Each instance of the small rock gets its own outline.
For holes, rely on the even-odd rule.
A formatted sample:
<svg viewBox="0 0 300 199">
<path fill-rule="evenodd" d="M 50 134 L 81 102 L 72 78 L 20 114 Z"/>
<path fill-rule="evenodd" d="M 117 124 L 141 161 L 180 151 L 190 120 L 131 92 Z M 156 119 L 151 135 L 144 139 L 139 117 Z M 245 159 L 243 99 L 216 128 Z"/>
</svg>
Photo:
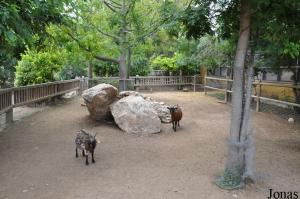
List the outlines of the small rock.
<svg viewBox="0 0 300 199">
<path fill-rule="evenodd" d="M 21 192 L 25 193 L 29 191 L 28 190 L 25 189 Z"/>
<path fill-rule="evenodd" d="M 138 92 L 134 91 L 123 91 L 119 93 L 119 96 L 122 98 L 129 96 L 138 96 L 145 97 L 143 95 Z"/>
</svg>

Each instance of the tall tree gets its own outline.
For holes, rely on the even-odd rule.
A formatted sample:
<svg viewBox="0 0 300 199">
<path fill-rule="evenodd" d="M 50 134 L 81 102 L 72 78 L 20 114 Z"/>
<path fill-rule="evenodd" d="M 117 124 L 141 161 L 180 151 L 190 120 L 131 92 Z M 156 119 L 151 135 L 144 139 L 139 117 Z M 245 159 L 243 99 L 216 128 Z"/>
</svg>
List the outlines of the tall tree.
<svg viewBox="0 0 300 199">
<path fill-rule="evenodd" d="M 82 49 L 92 54 L 94 58 L 103 61 L 112 62 L 119 65 L 120 83 L 120 90 L 126 90 L 126 79 L 128 79 L 129 73 L 129 67 L 131 63 L 131 56 L 134 47 L 141 42 L 144 42 L 147 37 L 155 33 L 159 28 L 168 18 L 161 18 L 159 11 L 166 2 L 159 3 L 154 0 L 145 1 L 129 0 L 119 0 L 113 1 L 109 0 L 101 1 L 96 1 L 92 0 L 83 2 L 85 1 L 77 0 L 73 5 L 70 11 L 74 17 L 74 23 L 63 27 L 64 32 L 68 34 L 71 39 L 75 40 Z M 102 50 L 105 49 L 111 49 L 113 53 L 108 53 Z M 83 42 L 82 38 L 89 40 L 88 42 Z M 93 36 L 86 39 L 86 35 Z"/>
<path fill-rule="evenodd" d="M 253 168 L 254 146 L 251 129 L 251 117 L 250 108 L 252 84 L 253 65 L 250 63 L 246 65 L 247 52 L 249 44 L 251 21 L 251 0 L 222 1 L 206 0 L 194 0 L 192 4 L 189 12 L 193 12 L 193 7 L 199 9 L 199 5 L 203 5 L 201 8 L 202 11 L 191 15 L 198 22 L 203 25 L 199 32 L 206 32 L 210 30 L 214 30 L 218 33 L 219 37 L 226 37 L 237 41 L 236 50 L 233 68 L 234 72 L 232 92 L 232 108 L 228 156 L 226 161 L 224 174 L 217 179 L 216 183 L 220 188 L 231 189 L 242 187 L 246 179 L 253 179 Z M 197 37 L 197 26 L 192 26 L 187 36 Z M 193 22 L 189 22 L 188 24 L 194 24 Z M 190 29 L 187 24 L 186 28 Z"/>
<path fill-rule="evenodd" d="M 252 179 L 253 175 L 251 165 L 252 167 L 253 149 L 253 141 L 250 122 L 250 106 L 252 90 L 252 79 L 253 69 L 251 63 L 249 66 L 247 78 L 244 74 L 245 70 L 245 64 L 249 40 L 250 34 L 250 30 L 251 8 L 250 4 L 251 0 L 241 0 L 240 23 L 239 34 L 233 71 L 234 70 L 232 92 L 232 108 L 230 132 L 228 157 L 225 169 L 224 175 L 217 180 L 217 185 L 223 188 L 227 188 L 229 189 L 243 187 L 244 180 L 248 178 Z"/>
</svg>

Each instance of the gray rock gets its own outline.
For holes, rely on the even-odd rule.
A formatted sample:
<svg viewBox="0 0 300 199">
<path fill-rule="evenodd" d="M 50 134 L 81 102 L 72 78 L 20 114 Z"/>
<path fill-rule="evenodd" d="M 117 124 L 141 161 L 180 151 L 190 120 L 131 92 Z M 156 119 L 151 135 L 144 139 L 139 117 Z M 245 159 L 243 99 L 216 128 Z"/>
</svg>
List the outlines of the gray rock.
<svg viewBox="0 0 300 199">
<path fill-rule="evenodd" d="M 140 96 L 129 96 L 121 99 L 117 102 L 111 105 L 111 112 L 114 118 L 116 123 L 123 131 L 140 135 L 149 135 L 155 133 L 159 133 L 161 130 L 161 122 L 158 116 L 156 111 L 151 104 Z"/>
<path fill-rule="evenodd" d="M 156 111 L 162 123 L 170 123 L 171 121 L 171 115 L 169 109 L 167 107 L 169 106 L 164 103 L 160 102 L 159 102 L 152 100 L 145 100 L 148 101 L 151 105 Z"/>
<path fill-rule="evenodd" d="M 118 93 L 118 89 L 115 87 L 109 84 L 99 84 L 96 86 L 91 88 L 84 91 L 82 95 L 83 98 L 85 102 L 89 112 L 92 118 L 96 120 L 101 120 L 107 118 L 110 114 L 110 110 L 109 105 L 115 101 Z"/>
<path fill-rule="evenodd" d="M 138 92 L 134 91 L 123 91 L 119 93 L 119 95 L 121 98 L 129 96 L 138 96 L 145 97 L 143 95 Z"/>
</svg>

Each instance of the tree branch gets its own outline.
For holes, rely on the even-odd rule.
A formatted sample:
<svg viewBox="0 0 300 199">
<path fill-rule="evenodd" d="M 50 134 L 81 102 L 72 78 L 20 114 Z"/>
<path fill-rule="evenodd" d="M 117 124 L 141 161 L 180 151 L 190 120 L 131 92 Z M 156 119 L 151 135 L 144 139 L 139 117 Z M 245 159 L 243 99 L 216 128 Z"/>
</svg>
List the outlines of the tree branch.
<svg viewBox="0 0 300 199">
<path fill-rule="evenodd" d="M 68 31 L 66 31 L 61 28 L 60 29 L 68 35 L 72 40 L 76 41 L 76 42 L 80 48 L 90 53 L 93 51 L 88 47 L 87 47 L 80 42 L 80 40 L 75 37 Z M 99 59 L 98 60 L 111 62 L 119 64 L 119 60 L 117 59 L 107 57 L 100 55 L 93 55 L 95 59 Z"/>
<path fill-rule="evenodd" d="M 114 12 L 118 12 L 117 11 L 116 9 L 120 9 L 120 7 L 113 6 L 113 5 L 106 1 L 104 1 L 104 3 L 108 8 Z"/>
</svg>

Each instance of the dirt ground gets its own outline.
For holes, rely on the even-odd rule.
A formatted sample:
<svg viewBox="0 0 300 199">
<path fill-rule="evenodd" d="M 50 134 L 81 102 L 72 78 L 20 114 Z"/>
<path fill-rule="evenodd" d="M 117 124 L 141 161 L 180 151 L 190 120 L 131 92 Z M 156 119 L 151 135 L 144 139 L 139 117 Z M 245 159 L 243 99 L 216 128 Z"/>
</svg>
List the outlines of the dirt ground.
<svg viewBox="0 0 300 199">
<path fill-rule="evenodd" d="M 183 110 L 183 118 L 180 129 L 174 133 L 170 124 L 163 124 L 162 133 L 147 137 L 140 137 L 124 133 L 112 124 L 92 122 L 85 107 L 79 105 L 83 101 L 78 97 L 63 104 L 48 108 L 14 123 L 0 133 L 0 199 L 76 199 L 81 198 L 92 199 L 188 199 L 267 198 L 270 188 L 279 191 L 295 191 L 300 192 L 300 126 L 289 124 L 278 116 L 266 113 L 254 113 L 254 130 L 257 148 L 256 163 L 257 182 L 242 190 L 228 191 L 220 189 L 214 184 L 215 177 L 221 174 L 224 168 L 227 149 L 226 140 L 228 136 L 230 120 L 230 106 L 219 102 L 214 98 L 206 96 L 202 93 L 164 92 L 146 94 L 154 98 L 168 103 L 181 105 Z M 75 131 L 83 127 L 93 132 L 98 132 L 98 136 L 103 142 L 97 146 L 95 156 L 96 163 L 85 166 L 83 157 L 76 159 L 74 144 Z"/>
</svg>

